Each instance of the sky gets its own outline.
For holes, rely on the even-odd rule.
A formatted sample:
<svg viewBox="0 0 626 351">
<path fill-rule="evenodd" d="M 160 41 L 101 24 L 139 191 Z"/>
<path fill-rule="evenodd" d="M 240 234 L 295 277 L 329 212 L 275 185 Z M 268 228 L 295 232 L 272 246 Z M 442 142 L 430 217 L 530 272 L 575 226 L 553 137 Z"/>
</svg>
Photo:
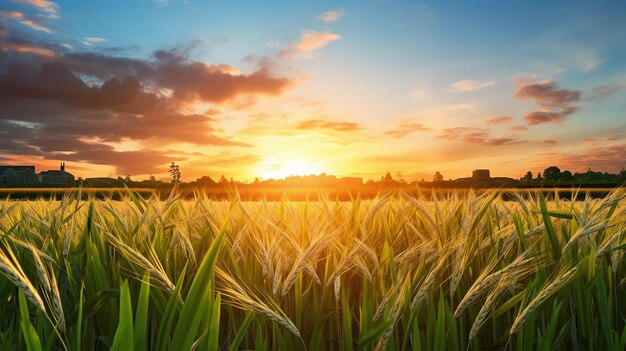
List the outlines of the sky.
<svg viewBox="0 0 626 351">
<path fill-rule="evenodd" d="M 525 1 L 516 3 L 497 1 L 265 1 L 224 1 L 174 0 L 100 1 L 0 0 L 0 164 L 35 164 L 38 170 L 53 169 L 65 161 L 67 170 L 78 177 L 119 176 L 167 178 L 168 164 L 176 161 L 186 182 L 207 175 L 217 179 L 222 175 L 245 181 L 322 173 L 378 179 L 387 172 L 408 180 L 430 179 L 437 170 L 447 179 L 470 176 L 473 169 L 488 168 L 493 176 L 521 177 L 529 170 L 536 174 L 552 164 L 575 172 L 592 170 L 618 172 L 626 165 L 626 1 Z"/>
</svg>

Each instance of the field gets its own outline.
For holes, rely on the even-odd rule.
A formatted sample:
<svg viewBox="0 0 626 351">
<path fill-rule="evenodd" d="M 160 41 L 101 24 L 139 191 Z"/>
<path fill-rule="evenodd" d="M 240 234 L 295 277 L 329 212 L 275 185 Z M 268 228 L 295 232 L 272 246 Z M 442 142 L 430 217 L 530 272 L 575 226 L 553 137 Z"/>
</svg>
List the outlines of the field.
<svg viewBox="0 0 626 351">
<path fill-rule="evenodd" d="M 626 189 L 614 189 L 607 197 L 574 201 L 532 192 L 513 196 L 515 201 L 504 201 L 499 191 L 453 193 L 445 195 L 396 192 L 367 200 L 333 201 L 323 197 L 311 202 L 244 202 L 235 197 L 220 202 L 198 192 L 193 199 L 142 197 L 130 191 L 120 200 L 78 200 L 70 195 L 60 200 L 0 201 L 0 315 L 0 349 L 175 350 L 499 350 L 624 350 L 626 346 L 625 260 L 626 238 Z"/>
</svg>

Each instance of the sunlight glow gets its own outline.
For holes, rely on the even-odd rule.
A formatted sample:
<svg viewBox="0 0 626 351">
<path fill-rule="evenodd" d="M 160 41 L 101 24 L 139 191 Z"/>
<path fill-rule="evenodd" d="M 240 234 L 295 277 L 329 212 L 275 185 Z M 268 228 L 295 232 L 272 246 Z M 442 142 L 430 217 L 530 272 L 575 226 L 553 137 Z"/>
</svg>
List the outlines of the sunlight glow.
<svg viewBox="0 0 626 351">
<path fill-rule="evenodd" d="M 306 175 L 319 174 L 323 172 L 320 167 L 319 167 L 309 160 L 301 159 L 296 160 L 292 160 L 285 162 L 278 163 L 269 161 L 262 163 L 259 172 L 263 179 L 282 179 L 291 176 L 302 176 Z"/>
</svg>

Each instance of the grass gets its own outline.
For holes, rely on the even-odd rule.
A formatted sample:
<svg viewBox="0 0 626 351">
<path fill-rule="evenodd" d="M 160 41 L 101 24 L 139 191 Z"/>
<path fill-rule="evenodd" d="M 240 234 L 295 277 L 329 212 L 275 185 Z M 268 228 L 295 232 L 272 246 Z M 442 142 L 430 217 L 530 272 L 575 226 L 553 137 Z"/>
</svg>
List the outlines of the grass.
<svg viewBox="0 0 626 351">
<path fill-rule="evenodd" d="M 534 350 L 623 350 L 626 346 L 625 297 L 626 263 L 622 258 L 626 245 L 626 189 L 614 189 L 606 198 L 572 201 L 555 196 L 546 199 L 543 193 L 527 193 L 513 201 L 503 201 L 499 191 L 438 194 L 394 193 L 367 200 L 356 198 L 349 202 L 336 202 L 322 196 L 318 202 L 242 202 L 234 195 L 230 201 L 217 201 L 200 192 L 192 200 L 173 197 L 163 201 L 154 196 L 146 199 L 129 190 L 120 202 L 109 199 L 84 201 L 68 196 L 59 201 L 0 201 L 0 326 L 0 349 L 141 350 L 247 350 L 483 350 L 487 349 Z"/>
</svg>

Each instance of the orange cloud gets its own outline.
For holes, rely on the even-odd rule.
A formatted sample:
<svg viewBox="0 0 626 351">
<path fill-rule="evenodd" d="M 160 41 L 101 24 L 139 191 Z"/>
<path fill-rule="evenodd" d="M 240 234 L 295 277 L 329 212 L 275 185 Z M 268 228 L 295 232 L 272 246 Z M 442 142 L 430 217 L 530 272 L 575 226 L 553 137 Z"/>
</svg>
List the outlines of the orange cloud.
<svg viewBox="0 0 626 351">
<path fill-rule="evenodd" d="M 460 140 L 467 144 L 474 144 L 490 146 L 498 146 L 520 144 L 528 141 L 508 137 L 492 138 L 488 129 L 468 127 L 456 127 L 454 128 L 445 128 L 437 138 L 445 140 Z"/>
<path fill-rule="evenodd" d="M 486 124 L 491 125 L 495 125 L 508 123 L 512 121 L 514 119 L 511 117 L 499 117 L 497 118 L 493 118 L 486 121 L 485 122 Z"/>
<path fill-rule="evenodd" d="M 14 20 L 23 25 L 35 30 L 51 33 L 50 29 L 39 24 L 34 22 L 26 17 L 23 13 L 16 11 L 12 11 L 0 10 L 0 17 L 6 18 Z"/>
<path fill-rule="evenodd" d="M 45 12 L 48 18 L 53 19 L 58 19 L 57 8 L 57 4 L 51 1 L 47 0 L 10 0 L 14 2 L 26 4 L 37 8 L 41 11 Z"/>
<path fill-rule="evenodd" d="M 524 131 L 529 130 L 527 129 L 529 128 L 524 125 L 515 125 L 510 127 L 509 126 L 509 130 L 514 131 Z"/>
<path fill-rule="evenodd" d="M 346 13 L 343 9 L 333 9 L 335 10 L 330 10 L 318 16 L 317 19 L 322 21 L 325 22 L 332 22 L 336 21 L 340 18 Z"/>
<path fill-rule="evenodd" d="M 561 89 L 559 85 L 554 81 L 546 81 L 548 82 L 533 84 L 525 84 L 520 87 L 515 94 L 515 97 L 522 99 L 530 99 L 535 101 L 541 105 L 549 107 L 556 106 L 558 107 L 579 101 L 582 94 L 579 90 L 571 90 Z"/>
<path fill-rule="evenodd" d="M 281 57 L 299 59 L 311 57 L 311 53 L 322 48 L 331 42 L 343 38 L 339 35 L 328 31 L 326 32 L 321 32 L 309 30 L 305 30 L 301 32 L 300 39 L 284 50 L 280 53 Z"/>
<path fill-rule="evenodd" d="M 614 135 L 602 138 L 592 138 L 586 139 L 583 141 L 587 144 L 594 145 L 594 146 L 600 143 L 611 142 L 621 140 L 626 138 L 626 134 L 616 134 L 618 135 Z"/>
<path fill-rule="evenodd" d="M 523 118 L 531 125 L 536 125 L 548 123 L 558 124 L 562 122 L 568 115 L 557 112 L 543 111 L 534 111 L 526 114 Z"/>
<path fill-rule="evenodd" d="M 421 123 L 413 122 L 403 122 L 398 125 L 395 129 L 385 132 L 385 134 L 390 136 L 393 138 L 401 138 L 412 133 L 417 132 L 431 130 L 427 127 Z"/>
<path fill-rule="evenodd" d="M 356 123 L 350 122 L 337 122 L 319 119 L 311 119 L 299 123 L 296 127 L 297 129 L 306 130 L 324 129 L 339 132 L 343 132 L 356 131 L 362 128 Z"/>
<path fill-rule="evenodd" d="M 21 43 L 6 41 L 0 39 L 0 52 L 8 50 L 23 54 L 33 54 L 39 56 L 48 58 L 52 58 L 56 56 L 56 53 L 53 51 L 48 49 L 42 48 L 26 43 Z"/>
<path fill-rule="evenodd" d="M 578 111 L 578 107 L 574 104 L 581 100 L 582 93 L 577 90 L 573 90 L 561 89 L 559 85 L 554 81 L 532 84 L 522 81 L 519 88 L 514 96 L 519 99 L 533 100 L 541 106 L 542 110 L 533 111 L 526 114 L 523 118 L 531 125 L 536 125 L 550 123 L 558 124 L 565 120 L 568 116 Z"/>
</svg>

